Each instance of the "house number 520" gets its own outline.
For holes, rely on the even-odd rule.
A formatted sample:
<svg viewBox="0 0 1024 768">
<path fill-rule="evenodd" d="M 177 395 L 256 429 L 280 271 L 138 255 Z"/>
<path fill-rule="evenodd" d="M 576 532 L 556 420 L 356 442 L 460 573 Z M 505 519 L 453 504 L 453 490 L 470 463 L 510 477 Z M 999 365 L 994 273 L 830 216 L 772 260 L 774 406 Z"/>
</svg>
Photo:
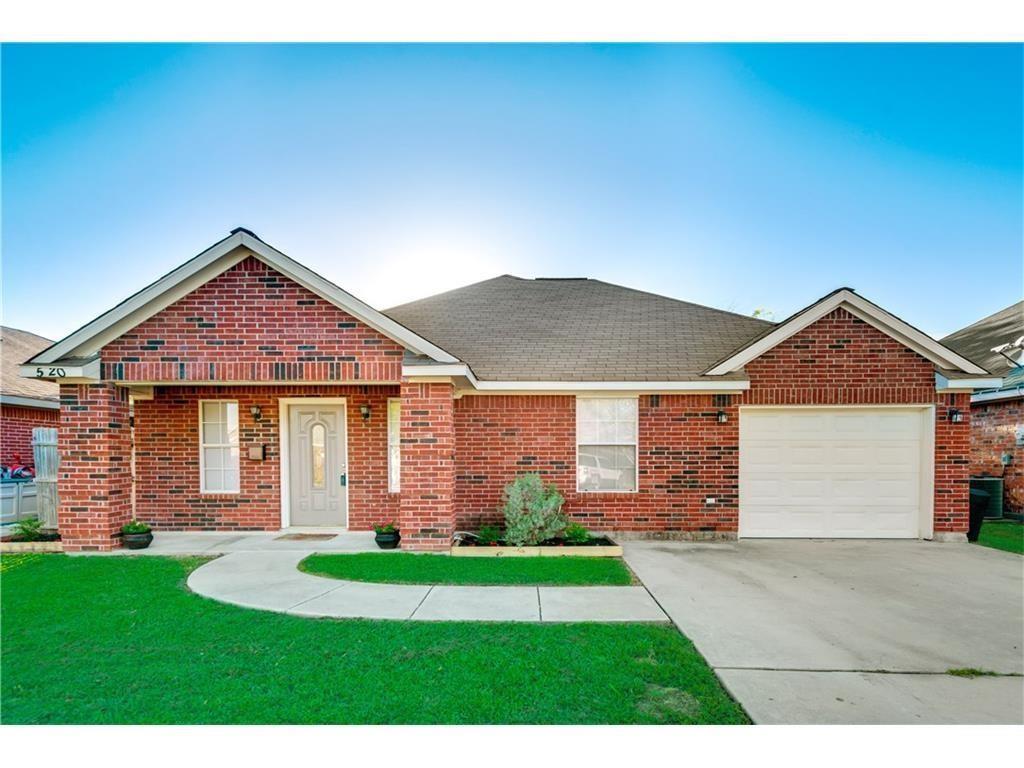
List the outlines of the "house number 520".
<svg viewBox="0 0 1024 768">
<path fill-rule="evenodd" d="M 40 378 L 45 377 L 53 377 L 60 378 L 66 376 L 65 369 L 58 367 L 53 367 L 46 369 L 37 367 L 36 372 L 36 376 Z"/>
</svg>

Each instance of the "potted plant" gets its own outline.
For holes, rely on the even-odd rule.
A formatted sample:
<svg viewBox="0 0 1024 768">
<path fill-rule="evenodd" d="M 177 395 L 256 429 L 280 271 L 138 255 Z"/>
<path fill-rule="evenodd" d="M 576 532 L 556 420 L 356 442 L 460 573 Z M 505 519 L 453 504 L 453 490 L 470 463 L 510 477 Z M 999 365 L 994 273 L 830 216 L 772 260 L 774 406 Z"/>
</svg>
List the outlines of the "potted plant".
<svg viewBox="0 0 1024 768">
<path fill-rule="evenodd" d="M 128 549 L 134 550 L 147 548 L 151 544 L 153 537 L 150 526 L 143 522 L 134 519 L 122 527 L 122 538 L 125 545 Z"/>
<path fill-rule="evenodd" d="M 395 549 L 398 545 L 400 541 L 400 535 L 399 530 L 393 522 L 374 525 L 375 536 L 375 540 L 379 548 L 384 549 Z"/>
</svg>

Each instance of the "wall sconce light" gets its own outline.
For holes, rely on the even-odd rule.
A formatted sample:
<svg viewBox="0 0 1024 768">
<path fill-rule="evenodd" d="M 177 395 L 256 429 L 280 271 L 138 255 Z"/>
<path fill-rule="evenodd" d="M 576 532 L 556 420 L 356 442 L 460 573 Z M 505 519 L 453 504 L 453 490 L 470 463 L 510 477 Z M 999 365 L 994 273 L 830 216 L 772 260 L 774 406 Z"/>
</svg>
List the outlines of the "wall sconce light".
<svg viewBox="0 0 1024 768">
<path fill-rule="evenodd" d="M 949 421 L 952 423 L 959 423 L 963 422 L 964 418 L 963 414 L 960 410 L 956 409 L 949 409 Z"/>
<path fill-rule="evenodd" d="M 719 410 L 716 416 L 718 423 L 726 423 L 728 420 L 728 415 L 725 411 Z"/>
<path fill-rule="evenodd" d="M 371 407 L 367 404 L 362 404 L 360 407 L 360 413 L 364 422 L 369 420 L 371 412 Z"/>
<path fill-rule="evenodd" d="M 254 420 L 258 422 L 262 420 L 262 413 L 260 405 L 252 405 L 249 410 Z"/>
</svg>

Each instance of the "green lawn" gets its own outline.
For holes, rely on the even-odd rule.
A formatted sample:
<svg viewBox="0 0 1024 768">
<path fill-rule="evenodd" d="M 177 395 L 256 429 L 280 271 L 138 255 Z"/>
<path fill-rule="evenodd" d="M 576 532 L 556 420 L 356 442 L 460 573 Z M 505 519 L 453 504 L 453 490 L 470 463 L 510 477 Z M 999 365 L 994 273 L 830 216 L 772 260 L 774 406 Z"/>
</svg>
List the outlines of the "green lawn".
<svg viewBox="0 0 1024 768">
<path fill-rule="evenodd" d="M 977 544 L 1019 554 L 1024 554 L 1024 523 L 1008 520 L 991 520 L 983 522 Z"/>
<path fill-rule="evenodd" d="M 314 554 L 302 561 L 300 568 L 309 573 L 340 579 L 389 583 L 480 585 L 629 585 L 632 580 L 629 570 L 621 560 L 616 558 L 562 557 L 494 557 L 480 558 L 408 553 L 361 553 L 357 554 Z"/>
<path fill-rule="evenodd" d="M 747 719 L 691 644 L 671 626 L 648 624 L 571 624 L 433 623 L 310 619 L 244 609 L 211 601 L 188 592 L 184 580 L 201 559 L 34 556 L 3 557 L 0 714 L 4 723 L 744 723 Z"/>
</svg>

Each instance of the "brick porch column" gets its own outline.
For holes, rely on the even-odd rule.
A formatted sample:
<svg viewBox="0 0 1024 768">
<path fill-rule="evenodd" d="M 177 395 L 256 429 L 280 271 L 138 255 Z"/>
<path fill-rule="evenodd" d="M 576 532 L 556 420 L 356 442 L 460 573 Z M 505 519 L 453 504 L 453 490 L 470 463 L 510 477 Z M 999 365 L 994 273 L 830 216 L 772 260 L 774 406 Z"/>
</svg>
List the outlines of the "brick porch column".
<svg viewBox="0 0 1024 768">
<path fill-rule="evenodd" d="M 936 407 L 935 442 L 934 539 L 940 541 L 965 541 L 969 523 L 970 456 L 970 428 L 971 414 L 969 393 L 949 393 L 941 396 Z M 949 413 L 951 409 L 958 409 L 963 417 L 963 422 L 955 423 L 950 421 Z"/>
<path fill-rule="evenodd" d="M 65 551 L 107 551 L 121 546 L 120 528 L 131 516 L 130 432 L 127 390 L 106 382 L 80 385 L 62 384 L 60 389 L 61 419 L 58 436 L 60 463 L 58 474 L 58 525 Z"/>
<path fill-rule="evenodd" d="M 449 546 L 455 520 L 454 494 L 455 489 L 454 434 L 454 389 L 451 383 L 403 381 L 401 385 L 401 453 L 400 526 L 402 548 L 413 550 L 441 550 Z"/>
</svg>

